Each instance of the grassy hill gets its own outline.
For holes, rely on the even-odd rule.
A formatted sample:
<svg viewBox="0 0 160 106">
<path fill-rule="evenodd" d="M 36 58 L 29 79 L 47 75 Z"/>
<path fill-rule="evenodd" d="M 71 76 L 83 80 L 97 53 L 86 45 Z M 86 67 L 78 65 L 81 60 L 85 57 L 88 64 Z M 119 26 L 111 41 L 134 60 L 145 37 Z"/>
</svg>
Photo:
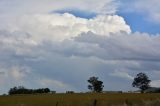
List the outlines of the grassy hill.
<svg viewBox="0 0 160 106">
<path fill-rule="evenodd" d="M 160 106 L 160 94 L 157 93 L 153 94 L 147 93 L 149 94 L 132 94 L 128 93 L 124 94 L 125 93 L 109 94 L 93 94 L 89 93 L 87 94 L 46 94 L 28 95 L 22 95 L 4 96 L 0 96 L 0 106 Z"/>
</svg>

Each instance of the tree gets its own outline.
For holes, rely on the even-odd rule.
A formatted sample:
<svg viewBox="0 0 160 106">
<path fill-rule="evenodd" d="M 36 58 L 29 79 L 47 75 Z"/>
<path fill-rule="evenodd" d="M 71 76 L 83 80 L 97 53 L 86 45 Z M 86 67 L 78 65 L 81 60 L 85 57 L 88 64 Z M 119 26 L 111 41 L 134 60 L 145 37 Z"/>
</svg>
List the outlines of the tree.
<svg viewBox="0 0 160 106">
<path fill-rule="evenodd" d="M 98 80 L 98 77 L 92 76 L 94 77 L 90 77 L 88 81 L 90 84 L 88 85 L 88 89 L 89 89 L 94 92 L 101 92 L 102 91 L 104 86 L 102 81 Z"/>
<path fill-rule="evenodd" d="M 50 89 L 48 88 L 44 88 L 44 93 L 49 93 L 50 91 Z"/>
<path fill-rule="evenodd" d="M 150 78 L 144 73 L 138 73 L 136 77 L 135 77 L 133 82 L 132 85 L 133 87 L 137 87 L 137 88 L 141 89 L 141 91 L 142 93 L 151 86 L 148 84 L 152 81 L 148 79 Z"/>
<path fill-rule="evenodd" d="M 10 88 L 9 93 L 8 91 L 9 95 L 18 94 L 30 94 L 43 93 L 49 93 L 50 91 L 50 89 L 49 88 L 45 88 L 33 89 L 28 89 L 22 86 L 20 86 L 16 87 Z"/>
</svg>

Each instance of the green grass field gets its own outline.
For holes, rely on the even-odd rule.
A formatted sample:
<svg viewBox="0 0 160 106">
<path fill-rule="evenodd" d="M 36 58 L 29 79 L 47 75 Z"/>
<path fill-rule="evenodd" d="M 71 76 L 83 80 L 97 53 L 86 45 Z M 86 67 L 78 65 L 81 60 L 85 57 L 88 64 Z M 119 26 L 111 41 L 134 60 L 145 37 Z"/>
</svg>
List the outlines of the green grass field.
<svg viewBox="0 0 160 106">
<path fill-rule="evenodd" d="M 160 106 L 160 94 L 151 94 L 147 93 L 149 94 L 46 94 L 28 95 L 22 95 L 4 96 L 0 96 L 0 106 Z"/>
</svg>

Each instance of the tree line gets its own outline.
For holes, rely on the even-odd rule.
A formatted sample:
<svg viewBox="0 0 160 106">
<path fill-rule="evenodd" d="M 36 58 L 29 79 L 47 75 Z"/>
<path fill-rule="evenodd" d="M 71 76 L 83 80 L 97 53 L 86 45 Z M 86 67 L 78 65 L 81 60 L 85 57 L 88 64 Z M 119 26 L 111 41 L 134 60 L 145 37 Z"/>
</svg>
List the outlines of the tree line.
<svg viewBox="0 0 160 106">
<path fill-rule="evenodd" d="M 16 87 L 10 88 L 10 89 L 8 93 L 10 94 L 8 95 L 19 94 L 30 94 L 43 93 L 49 93 L 50 91 L 50 89 L 49 88 L 45 88 L 33 89 L 28 89 L 22 86 L 18 86 L 20 87 Z"/>
<path fill-rule="evenodd" d="M 148 76 L 144 73 L 138 73 L 134 79 L 132 83 L 132 86 L 140 89 L 141 91 L 142 94 L 143 92 L 151 87 L 150 84 L 151 81 Z M 28 89 L 22 86 L 18 86 L 20 87 L 16 87 L 10 88 L 10 89 L 8 93 L 10 94 L 8 95 L 19 94 L 30 94 L 43 93 L 47 93 L 51 92 L 49 88 L 45 88 L 33 89 Z M 95 92 L 99 93 L 103 91 L 103 86 L 104 88 L 103 81 L 99 80 L 99 78 L 94 76 L 92 77 L 91 77 L 87 80 L 89 84 L 88 87 L 88 88 L 91 92 Z M 160 92 L 160 88 L 159 91 L 157 92 Z"/>
</svg>

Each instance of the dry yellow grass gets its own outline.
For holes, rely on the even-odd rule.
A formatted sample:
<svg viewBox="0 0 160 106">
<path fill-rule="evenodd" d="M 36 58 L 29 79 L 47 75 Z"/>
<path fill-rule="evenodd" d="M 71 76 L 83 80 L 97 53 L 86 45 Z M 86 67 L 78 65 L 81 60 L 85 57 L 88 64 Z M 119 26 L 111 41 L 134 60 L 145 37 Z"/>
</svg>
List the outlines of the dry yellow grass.
<svg viewBox="0 0 160 106">
<path fill-rule="evenodd" d="M 160 106 L 160 94 L 123 94 L 125 93 L 119 94 L 98 94 L 94 93 L 96 94 L 50 94 L 24 95 L 3 96 L 0 96 L 0 106 Z"/>
</svg>

